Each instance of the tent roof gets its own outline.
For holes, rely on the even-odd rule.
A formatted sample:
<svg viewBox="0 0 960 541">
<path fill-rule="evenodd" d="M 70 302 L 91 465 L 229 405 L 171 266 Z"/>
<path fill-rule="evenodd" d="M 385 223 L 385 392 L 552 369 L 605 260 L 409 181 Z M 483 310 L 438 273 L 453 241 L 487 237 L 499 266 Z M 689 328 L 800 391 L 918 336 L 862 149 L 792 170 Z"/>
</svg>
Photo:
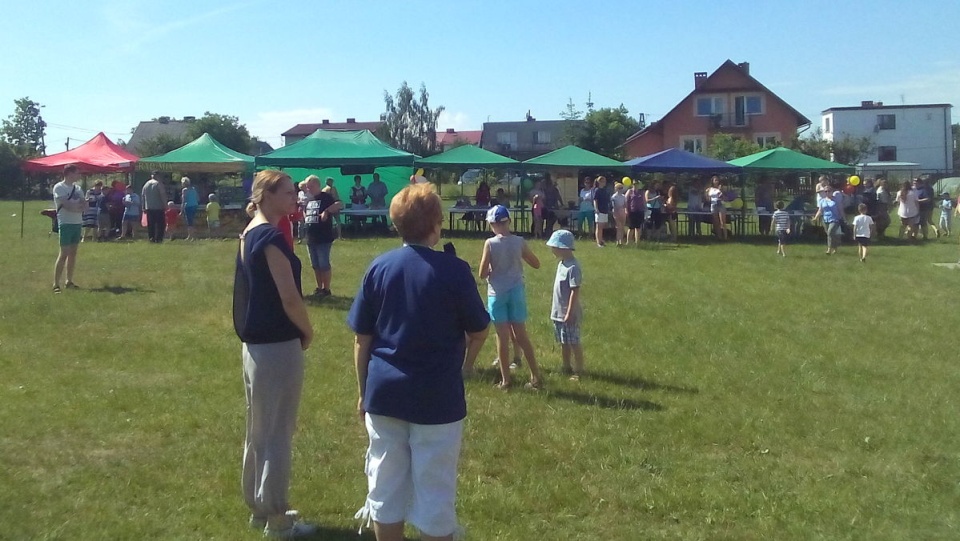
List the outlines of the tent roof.
<svg viewBox="0 0 960 541">
<path fill-rule="evenodd" d="M 741 167 L 676 148 L 670 148 L 663 151 L 627 161 L 623 164 L 630 166 L 633 172 L 661 172 L 665 173 L 676 172 L 703 172 L 732 173 L 741 171 Z"/>
<path fill-rule="evenodd" d="M 224 146 L 206 132 L 197 139 L 179 148 L 158 156 L 141 159 L 137 168 L 143 170 L 157 169 L 169 171 L 177 170 L 181 171 L 207 173 L 221 173 L 251 171 L 254 167 L 254 157 L 237 152 Z"/>
<path fill-rule="evenodd" d="M 61 172 L 64 167 L 71 164 L 79 167 L 81 173 L 103 173 L 132 171 L 139 157 L 121 148 L 100 132 L 87 142 L 71 150 L 48 156 L 24 161 L 21 167 L 28 172 Z"/>
<path fill-rule="evenodd" d="M 414 154 L 393 148 L 379 140 L 369 130 L 334 132 L 336 131 L 317 130 L 302 140 L 255 158 L 256 167 L 290 167 L 313 168 L 359 165 L 368 166 L 411 166 L 416 158 Z"/>
<path fill-rule="evenodd" d="M 837 172 L 853 172 L 854 168 L 846 165 L 813 157 L 784 147 L 778 147 L 729 161 L 728 163 L 742 167 L 748 172 L 753 171 L 808 171 Z"/>
<path fill-rule="evenodd" d="M 534 169 L 540 167 L 598 168 L 623 170 L 627 167 L 623 163 L 572 145 L 569 145 L 521 163 L 529 169 Z"/>
<path fill-rule="evenodd" d="M 416 166 L 439 167 L 483 167 L 488 168 L 497 166 L 502 167 L 517 166 L 521 162 L 472 145 L 462 145 L 436 155 L 416 160 Z"/>
</svg>

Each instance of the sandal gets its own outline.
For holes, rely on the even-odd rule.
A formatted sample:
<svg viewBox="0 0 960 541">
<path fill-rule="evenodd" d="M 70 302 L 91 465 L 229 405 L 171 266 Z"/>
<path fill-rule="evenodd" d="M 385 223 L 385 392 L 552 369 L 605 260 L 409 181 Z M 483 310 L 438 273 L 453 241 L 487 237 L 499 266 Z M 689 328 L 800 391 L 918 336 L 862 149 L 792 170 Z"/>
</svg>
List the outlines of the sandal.
<svg viewBox="0 0 960 541">
<path fill-rule="evenodd" d="M 542 381 L 536 380 L 526 383 L 524 386 L 525 389 L 537 391 L 541 390 L 544 386 Z"/>
<path fill-rule="evenodd" d="M 61 289 L 59 285 L 54 285 L 52 289 L 52 290 L 54 294 L 58 294 L 61 293 Z"/>
<path fill-rule="evenodd" d="M 509 390 L 511 385 L 510 382 L 501 382 L 503 381 L 494 384 L 494 388 L 503 391 L 507 391 Z"/>
</svg>

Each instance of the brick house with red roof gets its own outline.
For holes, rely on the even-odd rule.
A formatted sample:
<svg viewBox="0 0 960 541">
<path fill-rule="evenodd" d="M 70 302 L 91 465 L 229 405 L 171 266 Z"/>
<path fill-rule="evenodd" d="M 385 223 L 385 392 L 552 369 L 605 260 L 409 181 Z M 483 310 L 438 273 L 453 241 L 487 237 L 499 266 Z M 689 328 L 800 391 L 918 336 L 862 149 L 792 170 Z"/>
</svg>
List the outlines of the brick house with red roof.
<svg viewBox="0 0 960 541">
<path fill-rule="evenodd" d="M 720 132 L 748 139 L 762 145 L 787 141 L 796 135 L 798 128 L 809 126 L 812 122 L 751 76 L 749 63 L 736 64 L 728 60 L 709 76 L 706 72 L 694 72 L 694 90 L 662 118 L 629 137 L 624 143 L 625 154 L 630 158 L 644 156 L 670 148 L 678 148 L 697 153 L 704 153 L 711 137 Z"/>
</svg>

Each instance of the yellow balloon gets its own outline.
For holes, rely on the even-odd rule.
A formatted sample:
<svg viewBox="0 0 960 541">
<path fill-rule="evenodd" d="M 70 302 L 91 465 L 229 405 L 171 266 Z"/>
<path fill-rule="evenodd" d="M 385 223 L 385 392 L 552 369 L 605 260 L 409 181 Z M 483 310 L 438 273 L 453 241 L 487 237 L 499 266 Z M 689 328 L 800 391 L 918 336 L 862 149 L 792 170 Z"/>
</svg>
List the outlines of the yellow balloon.
<svg viewBox="0 0 960 541">
<path fill-rule="evenodd" d="M 424 176 L 424 170 L 423 168 L 419 168 L 416 172 L 416 176 Z"/>
<path fill-rule="evenodd" d="M 849 179 L 849 184 L 853 186 L 856 186 L 860 184 L 861 179 L 856 175 L 852 175 Z"/>
<path fill-rule="evenodd" d="M 627 176 L 623 177 L 622 182 L 623 185 L 628 187 L 632 185 L 632 179 L 629 177 L 625 177 Z"/>
</svg>

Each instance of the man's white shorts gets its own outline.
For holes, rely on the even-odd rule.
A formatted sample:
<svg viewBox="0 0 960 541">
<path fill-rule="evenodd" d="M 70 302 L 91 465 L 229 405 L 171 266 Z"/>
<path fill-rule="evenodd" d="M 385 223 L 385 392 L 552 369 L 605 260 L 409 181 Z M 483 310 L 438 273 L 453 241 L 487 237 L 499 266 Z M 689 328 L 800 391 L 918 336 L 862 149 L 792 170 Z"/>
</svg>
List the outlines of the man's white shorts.
<svg viewBox="0 0 960 541">
<path fill-rule="evenodd" d="M 609 218 L 608 214 L 604 213 L 595 213 L 595 220 L 597 224 L 604 223 L 602 224 L 608 223 L 609 219 Z"/>
<path fill-rule="evenodd" d="M 385 524 L 407 522 L 429 536 L 441 537 L 455 532 L 458 528 L 455 509 L 457 470 L 462 437 L 463 421 L 438 425 L 418 425 L 394 418 L 367 413 L 365 419 L 369 440 L 365 469 L 368 480 L 368 496 L 364 507 L 356 516 Z"/>
</svg>

